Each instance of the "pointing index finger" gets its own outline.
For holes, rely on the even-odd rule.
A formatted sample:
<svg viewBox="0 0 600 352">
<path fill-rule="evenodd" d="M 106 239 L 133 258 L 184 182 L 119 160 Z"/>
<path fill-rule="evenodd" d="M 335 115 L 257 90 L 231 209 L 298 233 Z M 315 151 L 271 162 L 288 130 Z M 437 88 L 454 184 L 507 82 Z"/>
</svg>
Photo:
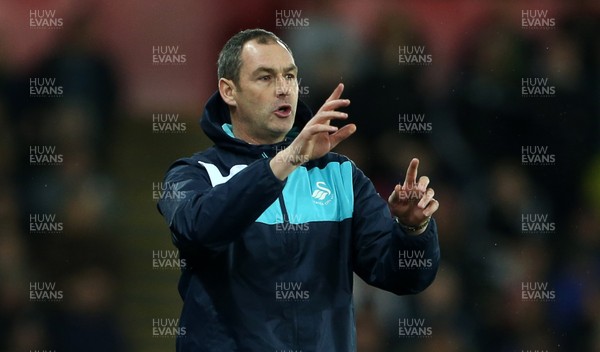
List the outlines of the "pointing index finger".
<svg viewBox="0 0 600 352">
<path fill-rule="evenodd" d="M 409 164 L 406 176 L 404 185 L 410 187 L 414 187 L 416 184 L 417 172 L 419 163 L 419 159 L 415 158 L 413 158 Z"/>
</svg>

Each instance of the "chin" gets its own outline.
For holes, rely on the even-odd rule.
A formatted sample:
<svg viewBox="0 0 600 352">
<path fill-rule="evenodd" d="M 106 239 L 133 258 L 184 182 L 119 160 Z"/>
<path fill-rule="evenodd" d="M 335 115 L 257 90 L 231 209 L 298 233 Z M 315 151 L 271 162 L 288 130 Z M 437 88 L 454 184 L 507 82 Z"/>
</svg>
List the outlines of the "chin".
<svg viewBox="0 0 600 352">
<path fill-rule="evenodd" d="M 289 121 L 286 120 L 285 123 L 281 123 L 276 125 L 278 126 L 274 126 L 273 131 L 277 131 L 277 132 L 286 134 L 292 129 L 293 125 L 293 119 Z"/>
</svg>

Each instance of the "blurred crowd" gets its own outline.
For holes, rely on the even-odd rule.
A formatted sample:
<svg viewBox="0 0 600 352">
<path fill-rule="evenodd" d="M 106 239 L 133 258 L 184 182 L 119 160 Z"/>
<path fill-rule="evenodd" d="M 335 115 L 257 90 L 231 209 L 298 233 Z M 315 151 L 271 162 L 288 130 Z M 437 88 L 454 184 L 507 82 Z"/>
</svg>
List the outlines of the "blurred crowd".
<svg viewBox="0 0 600 352">
<path fill-rule="evenodd" d="M 600 56 L 598 12 L 582 1 L 562 10 L 553 29 L 527 30 L 500 6 L 495 6 L 460 43 L 456 62 L 443 79 L 430 72 L 443 58 L 434 53 L 431 65 L 399 64 L 398 46 L 432 47 L 431 37 L 422 32 L 409 13 L 398 11 L 381 14 L 373 31 L 365 34 L 331 14 L 329 1 L 311 8 L 309 29 L 284 29 L 257 23 L 281 36 L 293 49 L 305 90 L 301 97 L 316 111 L 339 80 L 345 83 L 344 95 L 353 101 L 347 110 L 359 131 L 335 150 L 351 157 L 385 198 L 402 178 L 411 157 L 421 158 L 420 174 L 429 175 L 441 206 L 437 214 L 443 260 L 435 283 L 420 295 L 400 298 L 354 280 L 359 352 L 432 351 L 599 351 L 600 343 Z M 112 148 L 116 118 L 130 118 L 119 104 L 120 85 L 109 53 L 97 49 L 88 25 L 92 10 L 61 30 L 59 45 L 33 67 L 17 74 L 4 69 L 0 55 L 0 185 L 0 351 L 23 351 L 46 348 L 61 351 L 125 351 L 132 342 L 119 324 L 119 305 L 127 304 L 119 290 L 127 284 L 118 275 L 127 263 L 119 254 L 114 217 L 127 215 L 127 209 L 117 215 L 113 161 L 118 155 Z M 30 300 L 31 283 L 52 282 L 65 293 L 62 305 Z M 65 88 L 60 97 L 31 97 L 30 77 L 55 77 Z M 522 97 L 522 78 L 545 77 L 557 90 L 551 97 Z M 545 146 L 556 160 L 548 165 L 522 165 L 523 146 Z M 548 301 L 529 301 L 522 299 L 523 282 L 545 283 L 556 295 Z M 398 336 L 399 319 L 423 319 L 432 334 L 413 338 Z M 551 232 L 533 234 L 522 231 L 524 214 L 542 214 L 555 226 Z M 57 166 L 31 164 L 31 146 L 54 146 L 54 155 L 64 156 Z M 399 129 L 399 114 L 422 114 L 432 128 L 409 133 Z M 50 215 L 64 227 L 55 233 L 32 233 L 32 215 Z M 180 300 L 175 291 L 164 300 Z M 263 17 L 271 22 L 273 11 Z"/>
<path fill-rule="evenodd" d="M 0 69 L 0 119 L 2 138 L 0 180 L 3 190 L 0 194 L 1 221 L 0 244 L 0 351 L 125 351 L 125 336 L 116 323 L 116 305 L 119 265 L 114 237 L 114 178 L 109 173 L 113 120 L 116 116 L 117 83 L 109 59 L 95 49 L 88 14 L 82 15 L 63 29 L 55 50 L 27 72 L 16 74 Z M 31 93 L 30 79 L 51 78 L 56 80 Z"/>
<path fill-rule="evenodd" d="M 396 13 L 384 15 L 367 41 L 352 35 L 352 29 L 332 18 L 320 20 L 307 39 L 305 31 L 293 31 L 289 36 L 289 44 L 299 55 L 301 74 L 310 86 L 309 104 L 316 108 L 341 76 L 346 86 L 344 95 L 352 100 L 348 113 L 358 126 L 358 133 L 339 147 L 337 151 L 351 156 L 373 181 L 382 197 L 388 195 L 396 182 L 401 181 L 409 160 L 415 156 L 422 159 L 421 174 L 429 175 L 441 207 L 436 216 L 439 226 L 443 262 L 435 283 L 422 294 L 404 300 L 357 282 L 356 293 L 359 351 L 389 352 L 394 351 L 595 351 L 600 349 L 600 222 L 598 197 L 600 149 L 599 83 L 600 46 L 594 35 L 599 29 L 597 16 L 575 7 L 558 18 L 555 29 L 529 31 L 503 11 L 492 12 L 474 32 L 472 39 L 462 45 L 458 62 L 444 85 L 429 75 L 431 66 L 399 64 L 399 45 L 432 47 L 407 15 Z M 535 98 L 522 96 L 522 77 L 545 77 L 555 85 L 556 96 Z M 547 165 L 522 165 L 522 147 L 545 145 L 555 160 Z M 433 333 L 409 338 L 399 335 L 399 319 L 421 318 Z M 541 302 L 524 301 L 522 283 L 538 282 L 554 293 L 556 298 Z M 542 214 L 555 228 L 545 233 L 533 234 L 523 230 L 523 215 Z M 414 132 L 399 131 L 400 114 L 422 114 L 430 126 Z M 343 45 L 335 43 L 343 36 Z"/>
</svg>

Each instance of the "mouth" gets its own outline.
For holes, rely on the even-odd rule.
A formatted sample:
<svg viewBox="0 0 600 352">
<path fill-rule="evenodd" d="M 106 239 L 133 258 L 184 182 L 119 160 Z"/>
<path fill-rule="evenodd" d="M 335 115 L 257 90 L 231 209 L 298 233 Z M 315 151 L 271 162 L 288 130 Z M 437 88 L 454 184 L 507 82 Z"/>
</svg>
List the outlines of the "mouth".
<svg viewBox="0 0 600 352">
<path fill-rule="evenodd" d="M 290 104 L 281 104 L 275 109 L 273 113 L 278 117 L 281 118 L 286 118 L 290 116 L 292 112 L 292 108 Z"/>
</svg>

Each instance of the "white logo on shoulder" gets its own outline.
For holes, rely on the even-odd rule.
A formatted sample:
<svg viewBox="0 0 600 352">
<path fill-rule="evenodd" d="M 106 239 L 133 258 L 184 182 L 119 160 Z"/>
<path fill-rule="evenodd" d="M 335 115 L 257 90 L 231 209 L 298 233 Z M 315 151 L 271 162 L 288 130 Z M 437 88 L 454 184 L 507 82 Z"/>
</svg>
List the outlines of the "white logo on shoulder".
<svg viewBox="0 0 600 352">
<path fill-rule="evenodd" d="M 333 198 L 332 192 L 331 189 L 327 188 L 327 186 L 325 182 L 321 181 L 315 183 L 317 189 L 314 190 L 311 196 L 311 197 L 315 199 L 312 201 L 316 204 L 323 205 L 329 204 Z"/>
<path fill-rule="evenodd" d="M 209 163 L 198 161 L 198 163 L 202 165 L 206 170 L 208 174 L 211 181 L 212 186 L 214 187 L 218 185 L 226 182 L 238 173 L 248 166 L 244 164 L 235 165 L 231 167 L 229 175 L 223 176 L 219 170 L 215 165 Z"/>
</svg>

